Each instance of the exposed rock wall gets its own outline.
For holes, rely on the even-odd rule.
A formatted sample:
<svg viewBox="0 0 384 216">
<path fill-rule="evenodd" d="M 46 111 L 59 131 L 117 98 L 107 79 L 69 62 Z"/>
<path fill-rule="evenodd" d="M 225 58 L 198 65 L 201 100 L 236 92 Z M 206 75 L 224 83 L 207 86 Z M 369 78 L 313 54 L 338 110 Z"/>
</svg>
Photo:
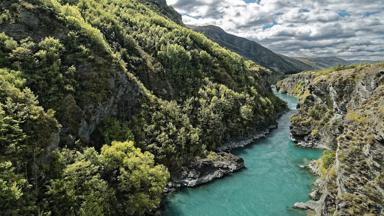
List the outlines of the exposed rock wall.
<svg viewBox="0 0 384 216">
<path fill-rule="evenodd" d="M 296 207 L 302 207 L 314 209 L 317 215 L 384 215 L 384 141 L 383 135 L 384 109 L 384 64 L 360 65 L 341 70 L 331 71 L 317 74 L 314 72 L 292 76 L 278 83 L 278 90 L 301 96 L 301 100 L 297 114 L 293 115 L 291 128 L 292 138 L 302 147 L 328 148 L 317 162 L 316 170 L 319 176 L 312 197 L 316 202 L 310 202 L 305 205 L 298 203 Z"/>
</svg>

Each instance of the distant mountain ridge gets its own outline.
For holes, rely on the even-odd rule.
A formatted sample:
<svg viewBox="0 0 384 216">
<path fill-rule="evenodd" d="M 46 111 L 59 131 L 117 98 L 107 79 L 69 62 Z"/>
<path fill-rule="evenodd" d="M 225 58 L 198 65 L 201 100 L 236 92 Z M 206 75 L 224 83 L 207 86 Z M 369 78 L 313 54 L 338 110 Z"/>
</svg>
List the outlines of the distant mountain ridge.
<svg viewBox="0 0 384 216">
<path fill-rule="evenodd" d="M 331 56 L 329 57 L 298 57 L 294 58 L 305 63 L 306 64 L 311 66 L 315 68 L 326 68 L 338 65 L 348 65 L 352 63 L 353 62 L 350 62 L 341 58 L 339 58 L 335 56 Z"/>
<path fill-rule="evenodd" d="M 215 41 L 221 45 L 265 67 L 269 68 L 275 71 L 285 73 L 294 73 L 299 72 L 305 70 L 311 70 L 315 68 L 312 66 L 298 60 L 281 55 L 274 52 L 251 40 L 239 37 L 228 33 L 219 27 L 209 25 L 211 26 L 188 26 L 196 31 L 200 32 L 204 34 L 211 39 Z"/>
<path fill-rule="evenodd" d="M 263 66 L 280 73 L 289 74 L 310 70 L 314 70 L 331 67 L 338 65 L 347 65 L 366 62 L 368 61 L 360 61 L 356 60 L 352 61 L 348 61 L 341 58 L 332 56 L 330 57 L 290 57 L 276 53 L 261 45 L 254 41 L 236 36 L 228 33 L 219 27 L 211 25 L 206 26 L 187 26 L 194 30 L 202 33 L 222 46 L 227 48 Z"/>
</svg>

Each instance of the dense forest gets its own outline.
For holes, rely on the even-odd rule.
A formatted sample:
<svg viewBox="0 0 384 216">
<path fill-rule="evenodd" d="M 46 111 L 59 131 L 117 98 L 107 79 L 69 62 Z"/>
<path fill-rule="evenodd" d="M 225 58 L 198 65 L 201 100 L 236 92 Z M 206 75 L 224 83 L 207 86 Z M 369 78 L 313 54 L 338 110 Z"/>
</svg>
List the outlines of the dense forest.
<svg viewBox="0 0 384 216">
<path fill-rule="evenodd" d="M 177 176 L 181 168 L 197 158 L 204 158 L 228 141 L 264 128 L 274 123 L 279 113 L 285 108 L 285 104 L 273 95 L 266 78 L 272 72 L 222 47 L 203 36 L 163 16 L 140 1 L 126 0 L 0 0 L 0 208 L 1 215 L 146 215 L 159 207 L 164 187 L 172 176 Z"/>
</svg>

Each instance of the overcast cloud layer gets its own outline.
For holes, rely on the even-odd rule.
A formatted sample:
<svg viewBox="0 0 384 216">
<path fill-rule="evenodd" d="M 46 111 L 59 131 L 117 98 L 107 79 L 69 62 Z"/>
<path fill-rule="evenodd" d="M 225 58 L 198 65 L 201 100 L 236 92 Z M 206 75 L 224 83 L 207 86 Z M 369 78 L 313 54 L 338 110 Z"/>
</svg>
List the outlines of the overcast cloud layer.
<svg viewBox="0 0 384 216">
<path fill-rule="evenodd" d="M 277 52 L 291 56 L 337 56 L 347 59 L 359 59 L 384 60 L 384 0 L 167 0 L 169 5 L 173 6 L 178 12 L 182 14 L 184 23 L 195 25 L 216 25 L 233 34 L 253 40 Z"/>
</svg>

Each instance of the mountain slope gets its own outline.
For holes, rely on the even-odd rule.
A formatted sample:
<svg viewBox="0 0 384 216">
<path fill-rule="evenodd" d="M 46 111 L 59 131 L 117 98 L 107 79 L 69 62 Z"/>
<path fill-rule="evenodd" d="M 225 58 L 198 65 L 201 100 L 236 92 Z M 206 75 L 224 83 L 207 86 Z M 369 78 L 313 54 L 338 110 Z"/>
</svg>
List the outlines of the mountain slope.
<svg viewBox="0 0 384 216">
<path fill-rule="evenodd" d="M 277 72 L 287 74 L 295 73 L 303 71 L 333 67 L 339 65 L 348 65 L 356 63 L 356 61 L 347 61 L 343 59 L 335 57 L 289 57 L 275 53 L 268 49 L 253 41 L 230 34 L 216 26 L 190 26 L 191 28 L 204 34 L 212 40 L 229 49 L 263 66 L 271 69 Z M 358 61 L 359 63 L 364 62 L 369 63 L 369 61 Z"/>
<path fill-rule="evenodd" d="M 195 30 L 201 32 L 211 39 L 215 41 L 221 45 L 257 63 L 266 67 L 282 73 L 293 73 L 302 71 L 307 70 L 314 69 L 313 67 L 296 59 L 290 58 L 277 54 L 253 41 L 233 35 L 227 33 L 219 27 L 215 26 L 189 26 Z"/>
<path fill-rule="evenodd" d="M 2 187 L 0 194 L 0 211 L 10 215 L 30 215 L 41 214 L 66 215 L 146 215 L 158 207 L 163 190 L 171 174 L 171 178 L 178 177 L 188 165 L 208 156 L 219 147 L 234 138 L 241 137 L 274 124 L 278 115 L 285 107 L 284 103 L 274 96 L 265 77 L 269 77 L 270 71 L 227 50 L 203 36 L 168 19 L 158 12 L 135 0 L 12 0 L 0 2 L 1 15 L 0 24 L 0 143 L 0 180 Z M 236 158 L 222 156 L 213 158 Z"/>
</svg>

